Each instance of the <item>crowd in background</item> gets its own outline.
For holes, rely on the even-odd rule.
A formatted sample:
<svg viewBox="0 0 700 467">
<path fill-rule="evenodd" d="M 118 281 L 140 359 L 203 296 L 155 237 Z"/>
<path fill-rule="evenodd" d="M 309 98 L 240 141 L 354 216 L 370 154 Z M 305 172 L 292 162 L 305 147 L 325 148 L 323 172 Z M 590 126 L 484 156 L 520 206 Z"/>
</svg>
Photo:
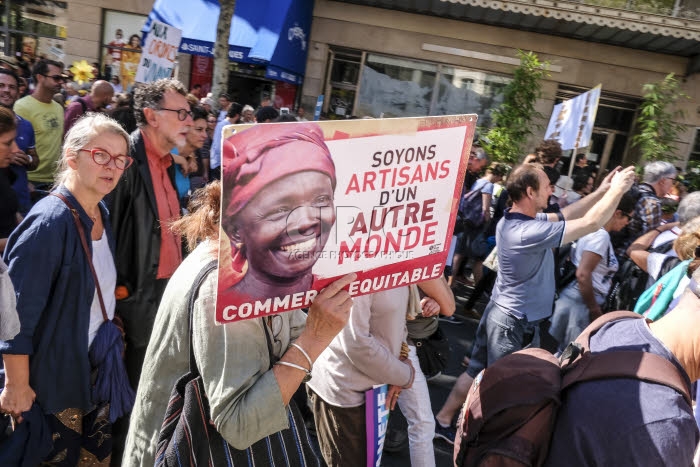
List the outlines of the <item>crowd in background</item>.
<svg viewBox="0 0 700 467">
<path fill-rule="evenodd" d="M 295 455 L 321 462 L 307 449 L 308 437 L 288 436 L 291 431 L 315 427 L 322 459 L 329 465 L 360 465 L 366 461 L 364 392 L 376 384 L 389 384 L 387 407 L 399 405 L 407 418 L 412 465 L 429 467 L 436 464 L 432 438 L 455 442 L 455 418 L 478 374 L 505 356 L 527 347 L 545 347 L 560 352 L 592 321 L 605 312 L 622 308 L 635 309 L 660 323 L 657 336 L 642 327 L 627 345 L 648 349 L 674 363 L 689 383 L 700 375 L 696 362 L 682 352 L 694 343 L 692 333 L 672 339 L 665 334 L 689 325 L 690 308 L 697 307 L 697 269 L 700 259 L 700 201 L 698 193 L 686 193 L 678 169 L 668 162 L 648 162 L 639 175 L 630 167 L 605 171 L 576 154 L 571 178 L 559 142 L 544 141 L 516 167 L 493 162 L 477 137 L 470 152 L 446 278 L 351 299 L 343 288 L 356 278 L 352 273 L 326 287 L 307 310 L 216 326 L 212 309 L 217 293 L 215 267 L 221 231 L 227 235 L 241 265 L 235 288 L 268 281 L 277 264 L 257 243 L 259 223 L 246 207 L 251 197 L 284 195 L 306 206 L 312 189 L 332 192 L 336 181 L 331 155 L 317 126 L 309 121 L 288 134 L 283 127 L 273 148 L 240 145 L 246 156 L 222 171 L 222 130 L 227 124 L 305 121 L 302 107 L 294 115 L 264 99 L 257 108 L 235 102 L 226 94 L 205 97 L 170 78 L 138 86 L 126 94 L 118 82 L 96 79 L 86 88 L 69 80 L 61 62 L 41 60 L 34 64 L 28 86 L 11 66 L 0 68 L 0 243 L 4 262 L 0 264 L 0 335 L 6 379 L 0 409 L 18 419 L 43 410 L 54 443 L 31 454 L 51 465 L 76 465 L 86 459 L 98 465 L 155 465 L 189 454 L 168 428 L 170 394 L 184 375 L 208 396 L 206 420 L 212 420 L 224 451 L 210 450 L 214 465 L 227 459 L 255 459 L 264 465 L 290 442 Z M 430 373 L 416 354 L 425 340 L 439 335 L 438 318 L 456 324 L 454 289 L 459 281 L 474 287 L 462 315 L 479 319 L 474 346 L 445 404 L 433 415 L 427 383 Z M 675 419 L 648 431 L 653 442 L 671 430 L 682 447 L 657 453 L 667 465 L 686 465 L 699 437 L 691 409 L 662 390 L 654 395 L 673 399 L 673 408 L 639 406 L 647 425 L 665 420 L 666 409 L 679 412 Z M 604 454 L 635 452 L 634 436 L 604 437 L 593 428 L 584 436 Z M 566 455 L 585 463 L 585 448 L 565 453 L 566 439 L 556 441 L 552 466 Z M 322 230 L 334 221 L 300 214 L 299 225 Z M 615 324 L 603 333 L 613 342 L 628 331 L 629 323 Z M 663 279 L 665 286 L 647 303 L 642 293 Z M 293 176 L 312 171 L 315 183 L 304 186 Z M 232 186 L 248 188 L 221 195 L 221 178 Z M 295 274 L 312 281 L 311 265 L 305 264 Z M 473 305 L 484 293 L 490 300 L 481 313 Z M 276 163 L 274 175 L 263 174 L 264 160 Z M 226 225 L 219 225 L 221 210 L 227 213 Z M 283 447 L 267 447 L 284 437 Z M 632 277 L 633 267 L 646 274 Z"/>
</svg>

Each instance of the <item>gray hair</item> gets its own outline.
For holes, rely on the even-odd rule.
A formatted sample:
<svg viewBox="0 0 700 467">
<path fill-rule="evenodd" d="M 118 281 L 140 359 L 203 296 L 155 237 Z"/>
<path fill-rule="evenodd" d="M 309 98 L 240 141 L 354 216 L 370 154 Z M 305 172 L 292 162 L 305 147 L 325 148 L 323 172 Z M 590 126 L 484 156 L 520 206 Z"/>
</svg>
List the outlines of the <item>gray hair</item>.
<svg viewBox="0 0 700 467">
<path fill-rule="evenodd" d="M 485 160 L 488 165 L 490 163 L 490 159 L 488 155 L 485 150 L 481 147 L 475 146 L 474 149 L 475 158 L 478 160 Z"/>
<path fill-rule="evenodd" d="M 243 113 L 247 111 L 254 111 L 254 108 L 250 105 L 245 105 L 242 110 L 241 112 Z"/>
<path fill-rule="evenodd" d="M 82 149 L 98 136 L 104 133 L 108 133 L 120 136 L 124 139 L 129 149 L 129 136 L 117 121 L 103 114 L 99 113 L 88 112 L 85 115 L 78 119 L 65 136 L 61 158 L 59 159 L 55 179 L 55 186 L 63 185 L 71 176 L 74 170 L 69 167 L 68 162 L 70 158 L 74 157 L 77 150 Z"/>
<path fill-rule="evenodd" d="M 677 174 L 675 167 L 671 163 L 662 161 L 656 161 L 645 165 L 644 172 L 643 183 L 654 184 L 666 177 L 671 178 L 675 178 Z"/>
<path fill-rule="evenodd" d="M 696 217 L 700 216 L 700 191 L 695 191 L 685 196 L 681 201 L 678 206 L 677 212 L 680 225 L 683 226 Z"/>
<path fill-rule="evenodd" d="M 160 109 L 164 96 L 167 91 L 173 91 L 180 94 L 185 97 L 188 95 L 187 90 L 181 82 L 175 79 L 168 78 L 164 78 L 152 82 L 143 84 L 136 89 L 134 96 L 134 113 L 137 124 L 137 126 L 141 128 L 147 125 L 147 121 L 144 112 L 144 108 L 150 108 L 156 110 Z"/>
</svg>

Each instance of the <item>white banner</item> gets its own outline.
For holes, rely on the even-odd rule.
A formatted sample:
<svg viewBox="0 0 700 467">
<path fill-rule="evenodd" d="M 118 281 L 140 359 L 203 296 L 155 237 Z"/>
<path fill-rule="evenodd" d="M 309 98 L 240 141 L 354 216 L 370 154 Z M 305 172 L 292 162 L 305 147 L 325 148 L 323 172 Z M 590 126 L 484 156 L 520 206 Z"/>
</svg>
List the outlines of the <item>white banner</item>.
<svg viewBox="0 0 700 467">
<path fill-rule="evenodd" d="M 154 20 L 145 42 L 135 78 L 135 82 L 151 82 L 163 78 L 170 78 L 173 72 L 181 40 L 182 31 L 169 25 Z"/>
<path fill-rule="evenodd" d="M 601 84 L 589 91 L 574 98 L 555 105 L 545 135 L 545 139 L 554 139 L 560 142 L 562 149 L 566 150 L 585 147 L 589 146 L 601 91 Z"/>
</svg>

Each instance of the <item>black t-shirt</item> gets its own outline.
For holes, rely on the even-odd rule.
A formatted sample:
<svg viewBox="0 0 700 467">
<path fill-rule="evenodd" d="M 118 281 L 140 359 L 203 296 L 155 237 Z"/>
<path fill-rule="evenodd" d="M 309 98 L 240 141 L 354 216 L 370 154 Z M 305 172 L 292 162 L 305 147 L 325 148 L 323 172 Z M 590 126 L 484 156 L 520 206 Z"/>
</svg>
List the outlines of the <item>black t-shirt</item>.
<svg viewBox="0 0 700 467">
<path fill-rule="evenodd" d="M 19 207 L 17 197 L 12 187 L 10 178 L 11 174 L 10 169 L 0 169 L 0 238 L 7 238 L 17 225 L 16 216 Z"/>
</svg>

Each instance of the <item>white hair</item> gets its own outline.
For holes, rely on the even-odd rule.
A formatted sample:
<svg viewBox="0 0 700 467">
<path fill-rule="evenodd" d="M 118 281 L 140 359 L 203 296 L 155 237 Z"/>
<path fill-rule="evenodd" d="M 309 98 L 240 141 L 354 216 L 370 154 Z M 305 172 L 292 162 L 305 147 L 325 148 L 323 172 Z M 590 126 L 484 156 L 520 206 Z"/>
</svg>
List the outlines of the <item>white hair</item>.
<svg viewBox="0 0 700 467">
<path fill-rule="evenodd" d="M 88 112 L 78 119 L 65 136 L 61 158 L 59 159 L 55 179 L 55 186 L 63 185 L 70 178 L 73 171 L 68 164 L 68 159 L 73 158 L 77 150 L 82 149 L 94 139 L 101 134 L 108 133 L 120 136 L 124 139 L 128 149 L 129 145 L 129 136 L 117 121 L 103 114 L 99 113 Z"/>
</svg>

